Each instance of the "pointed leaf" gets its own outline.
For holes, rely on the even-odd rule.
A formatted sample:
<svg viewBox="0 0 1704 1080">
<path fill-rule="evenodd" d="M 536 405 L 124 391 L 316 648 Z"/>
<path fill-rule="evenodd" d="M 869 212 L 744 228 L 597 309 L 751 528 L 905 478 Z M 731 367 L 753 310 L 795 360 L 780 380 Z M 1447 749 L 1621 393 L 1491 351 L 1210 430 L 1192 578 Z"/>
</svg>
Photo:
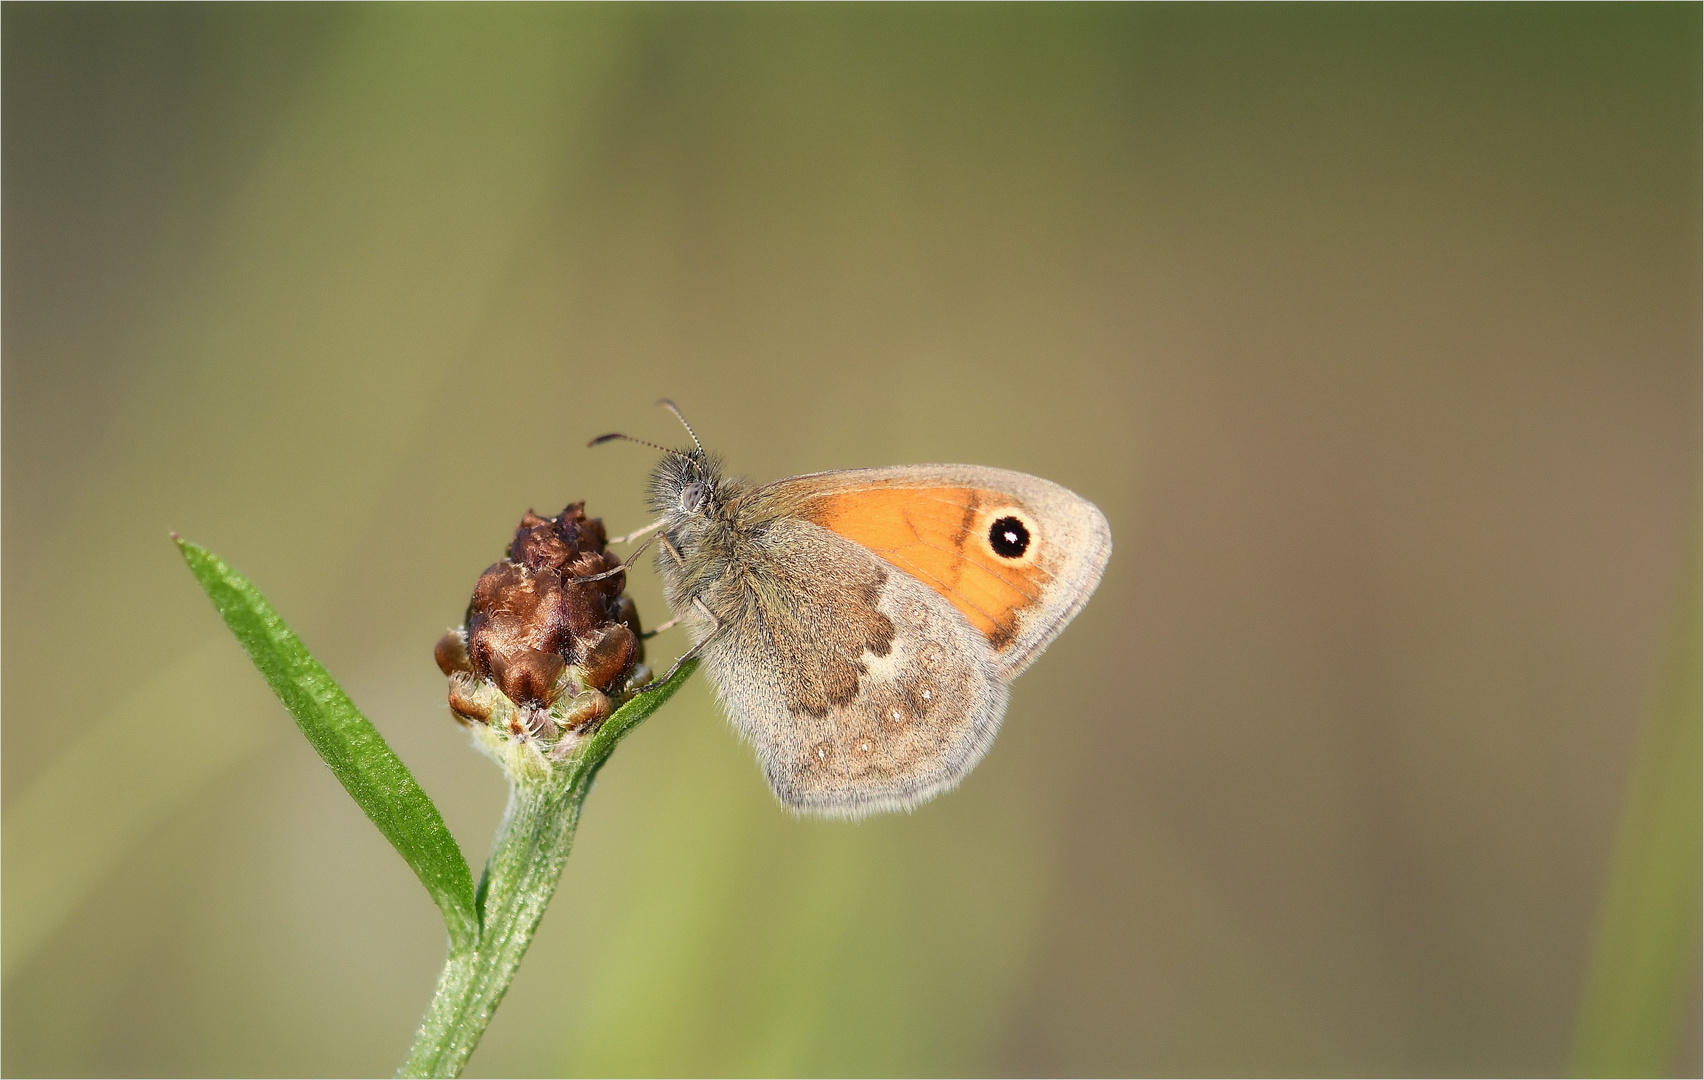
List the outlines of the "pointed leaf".
<svg viewBox="0 0 1704 1080">
<path fill-rule="evenodd" d="M 636 695 L 613 713 L 598 730 L 580 755 L 596 769 L 608 757 L 617 743 L 659 708 L 679 690 L 697 669 L 701 661 L 692 659 L 682 663 L 666 682 Z"/>
<path fill-rule="evenodd" d="M 205 548 L 174 537 L 190 568 L 233 633 L 331 771 L 412 868 L 443 913 L 455 952 L 472 947 L 477 937 L 474 888 L 469 866 L 435 806 L 379 733 L 249 581 Z"/>
</svg>

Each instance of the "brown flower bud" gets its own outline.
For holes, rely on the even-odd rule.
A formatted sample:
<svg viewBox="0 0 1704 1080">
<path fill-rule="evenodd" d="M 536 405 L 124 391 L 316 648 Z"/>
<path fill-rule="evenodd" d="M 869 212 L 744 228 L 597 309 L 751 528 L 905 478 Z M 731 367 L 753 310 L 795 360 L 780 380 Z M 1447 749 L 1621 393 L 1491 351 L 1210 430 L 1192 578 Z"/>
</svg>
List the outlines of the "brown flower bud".
<svg viewBox="0 0 1704 1080">
<path fill-rule="evenodd" d="M 450 680 L 450 707 L 458 720 L 558 757 L 569 738 L 595 730 L 627 693 L 629 683 L 645 677 L 639 619 L 632 600 L 622 595 L 626 573 L 588 580 L 621 568 L 621 559 L 605 551 L 606 535 L 600 519 L 586 517 L 582 503 L 575 503 L 553 518 L 543 518 L 530 511 L 523 517 L 504 560 L 488 568 L 477 582 L 463 628 L 450 631 L 437 643 L 433 657 Z"/>
<path fill-rule="evenodd" d="M 479 700 L 474 680 L 469 673 L 457 672 L 451 675 L 449 690 L 449 704 L 453 715 L 464 724 L 475 722 L 484 723 L 491 719 L 492 707 L 487 703 Z"/>
<path fill-rule="evenodd" d="M 472 674 L 473 668 L 467 649 L 465 630 L 451 630 L 441 637 L 434 650 L 434 658 L 443 673 L 447 676 L 460 672 Z"/>
</svg>

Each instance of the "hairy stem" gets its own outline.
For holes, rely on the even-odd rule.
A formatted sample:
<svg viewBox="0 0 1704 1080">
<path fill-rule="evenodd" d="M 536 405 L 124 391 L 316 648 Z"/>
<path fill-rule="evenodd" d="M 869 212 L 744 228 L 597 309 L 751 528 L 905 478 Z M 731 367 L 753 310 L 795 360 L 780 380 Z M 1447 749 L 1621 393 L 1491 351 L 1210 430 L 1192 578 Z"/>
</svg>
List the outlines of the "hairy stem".
<svg viewBox="0 0 1704 1080">
<path fill-rule="evenodd" d="M 417 1038 L 399 1074 L 418 1077 L 452 1077 L 458 1075 L 483 1034 L 508 987 L 555 890 L 568 854 L 590 778 L 588 770 L 570 770 L 542 782 L 522 782 L 512 786 L 509 806 L 486 869 L 482 890 L 482 926 L 476 948 L 450 955 Z"/>
<path fill-rule="evenodd" d="M 480 929 L 474 947 L 451 952 L 413 1046 L 397 1075 L 408 1077 L 454 1077 L 459 1075 L 490 1022 L 509 985 L 555 891 L 572 844 L 580 812 L 595 774 L 620 740 L 666 700 L 691 673 L 696 664 L 687 663 L 663 687 L 640 696 L 618 711 L 581 750 L 546 775 L 512 776 L 510 800 L 479 890 Z"/>
</svg>

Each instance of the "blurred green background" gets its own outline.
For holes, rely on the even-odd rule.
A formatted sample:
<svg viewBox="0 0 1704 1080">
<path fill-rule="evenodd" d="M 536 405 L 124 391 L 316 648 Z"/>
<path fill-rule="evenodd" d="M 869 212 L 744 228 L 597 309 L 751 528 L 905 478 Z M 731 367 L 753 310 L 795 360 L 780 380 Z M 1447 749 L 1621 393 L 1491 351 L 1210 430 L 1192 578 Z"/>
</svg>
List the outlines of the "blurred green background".
<svg viewBox="0 0 1704 1080">
<path fill-rule="evenodd" d="M 167 529 L 209 545 L 256 581 L 414 768 L 478 868 L 504 804 L 503 782 L 450 719 L 430 649 L 526 511 L 583 499 L 618 532 L 640 526 L 648 450 L 583 445 L 606 430 L 680 443 L 655 397 L 672 396 L 733 470 L 758 480 L 839 467 L 961 460 L 1042 474 L 1098 502 L 1117 542 L 1099 595 L 1017 687 L 1001 739 L 964 787 L 912 814 L 853 825 L 796 820 L 779 809 L 700 678 L 620 749 L 593 792 L 561 890 L 470 1074 L 1546 1074 L 1566 1070 L 1640 734 L 1673 682 L 1676 637 L 1697 549 L 1700 425 L 1700 9 L 1697 5 L 892 7 L 8 6 L 3 7 L 4 1071 L 8 1074 L 388 1074 L 404 1054 L 443 957 L 435 908 L 294 729 L 179 562 Z M 1697 937 L 1687 948 L 1673 1072 L 1700 1072 Z M 630 587 L 650 623 L 666 616 L 649 572 Z"/>
</svg>

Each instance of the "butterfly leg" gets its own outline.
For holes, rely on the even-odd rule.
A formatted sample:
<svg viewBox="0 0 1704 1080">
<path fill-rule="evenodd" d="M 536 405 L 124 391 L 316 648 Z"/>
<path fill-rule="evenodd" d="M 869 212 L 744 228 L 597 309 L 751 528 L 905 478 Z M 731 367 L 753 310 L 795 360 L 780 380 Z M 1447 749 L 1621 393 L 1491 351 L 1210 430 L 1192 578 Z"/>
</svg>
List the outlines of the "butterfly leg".
<svg viewBox="0 0 1704 1080">
<path fill-rule="evenodd" d="M 658 534 L 658 538 L 660 539 L 664 550 L 673 557 L 677 565 L 684 566 L 685 562 L 683 557 L 668 538 L 666 534 Z M 695 598 L 695 603 L 699 602 Z"/>
<path fill-rule="evenodd" d="M 607 542 L 613 544 L 627 543 L 654 532 L 663 527 L 666 521 L 660 520 L 652 524 L 628 534 L 611 538 Z"/>
<path fill-rule="evenodd" d="M 686 662 L 695 658 L 723 627 L 722 623 L 708 608 L 699 597 L 694 597 L 691 604 L 712 622 L 712 629 L 704 638 L 679 657 L 675 663 L 665 675 L 648 683 L 633 692 L 643 693 L 660 687 L 668 682 Z"/>
<path fill-rule="evenodd" d="M 642 639 L 648 640 L 653 637 L 679 624 L 682 620 L 684 616 L 677 616 L 654 627 L 650 630 L 640 635 Z"/>
<path fill-rule="evenodd" d="M 614 569 L 597 574 L 569 579 L 569 583 L 575 584 L 599 581 L 630 570 L 632 562 L 661 534 L 653 534 L 652 538 L 648 539 L 631 553 L 626 561 Z"/>
</svg>

